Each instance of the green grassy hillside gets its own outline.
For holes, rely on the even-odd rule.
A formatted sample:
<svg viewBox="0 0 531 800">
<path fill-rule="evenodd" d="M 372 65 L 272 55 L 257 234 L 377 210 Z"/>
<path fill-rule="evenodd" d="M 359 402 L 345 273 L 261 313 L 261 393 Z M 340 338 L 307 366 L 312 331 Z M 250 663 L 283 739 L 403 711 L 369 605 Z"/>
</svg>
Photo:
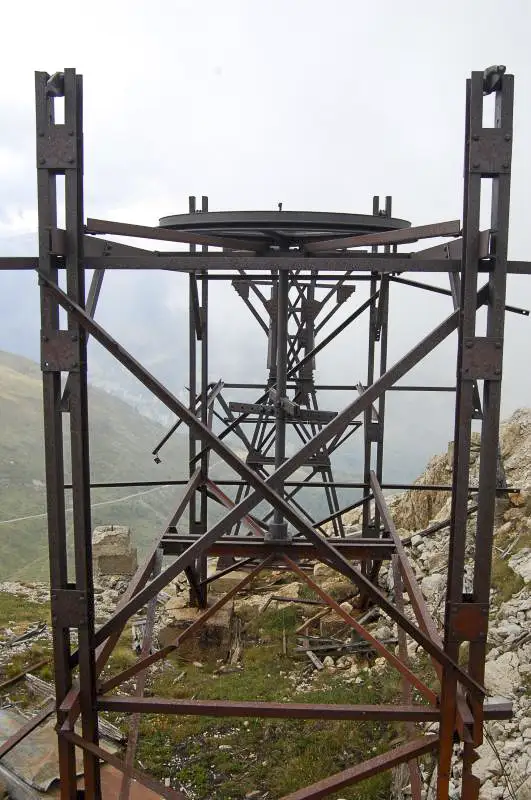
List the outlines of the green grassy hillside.
<svg viewBox="0 0 531 800">
<path fill-rule="evenodd" d="M 47 524 L 44 516 L 12 522 L 8 520 L 34 516 L 45 513 L 44 461 L 41 372 L 38 365 L 24 358 L 0 351 L 0 579 L 34 580 L 47 578 Z M 156 466 L 150 453 L 165 431 L 162 427 L 137 413 L 131 406 L 102 391 L 91 389 L 89 395 L 91 432 L 90 441 L 93 482 L 185 478 L 187 473 L 187 444 L 184 436 L 176 434 L 164 449 L 162 463 Z M 112 523 L 129 525 L 133 529 L 135 540 L 141 551 L 156 536 L 169 512 L 180 487 L 147 490 L 139 488 L 92 490 L 93 526 Z M 63 415 L 65 427 L 65 449 L 67 461 L 69 448 L 68 415 Z M 134 494 L 138 496 L 120 502 L 116 501 Z M 67 491 L 66 502 L 70 507 L 71 497 Z"/>
<path fill-rule="evenodd" d="M 42 378 L 40 367 L 32 361 L 0 350 L 0 580 L 46 580 L 48 576 L 47 529 L 44 477 L 44 453 L 42 407 Z M 139 413 L 130 405 L 104 391 L 91 388 L 89 394 L 91 482 L 185 479 L 187 475 L 187 438 L 179 432 L 172 437 L 161 453 L 163 462 L 155 465 L 151 452 L 167 430 Z M 92 525 L 121 524 L 131 527 L 140 553 L 155 539 L 182 491 L 182 487 L 132 488 L 94 489 L 92 493 Z M 323 489 L 305 489 L 297 498 L 317 520 L 328 514 Z M 213 478 L 237 477 L 213 454 L 211 465 Z M 69 416 L 63 414 L 66 482 L 69 482 Z M 359 492 L 338 492 L 343 506 L 357 497 Z M 213 522 L 225 513 L 220 507 L 210 505 L 209 518 Z M 66 492 L 67 509 L 71 504 L 71 493 Z M 295 473 L 294 478 L 303 479 L 303 470 Z M 263 503 L 257 510 L 265 511 L 267 506 Z M 335 477 L 345 480 L 340 470 Z M 231 443 L 240 454 L 237 441 Z M 72 520 L 68 512 L 67 523 Z"/>
</svg>

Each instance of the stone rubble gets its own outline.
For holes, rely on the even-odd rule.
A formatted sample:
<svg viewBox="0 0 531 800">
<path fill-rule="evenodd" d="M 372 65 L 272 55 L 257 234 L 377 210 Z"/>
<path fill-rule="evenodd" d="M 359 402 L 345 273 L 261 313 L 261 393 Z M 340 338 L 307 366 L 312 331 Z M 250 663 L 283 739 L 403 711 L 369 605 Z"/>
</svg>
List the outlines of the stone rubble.
<svg viewBox="0 0 531 800">
<path fill-rule="evenodd" d="M 500 429 L 500 445 L 508 484 L 520 489 L 520 493 L 498 502 L 494 558 L 503 561 L 504 569 L 500 585 L 493 582 L 485 675 L 485 684 L 489 694 L 510 699 L 513 704 L 513 719 L 486 723 L 484 743 L 478 748 L 479 759 L 473 766 L 473 772 L 481 781 L 480 800 L 499 800 L 510 797 L 514 800 L 531 800 L 531 409 L 520 409 Z M 428 606 L 442 629 L 448 553 L 448 528 L 425 538 L 413 534 L 409 551 Z M 393 518 L 406 536 L 450 517 L 451 500 L 445 493 L 411 491 L 390 500 Z M 444 483 L 450 479 L 453 449 L 451 444 L 446 454 L 433 459 L 418 483 Z M 450 798 L 460 798 L 461 764 L 457 746 L 450 788 Z M 425 800 L 434 800 L 436 776 L 433 770 L 423 772 Z M 479 452 L 472 452 L 470 484 L 479 477 Z M 468 528 L 467 555 L 471 554 L 475 517 L 471 516 Z M 517 591 L 507 599 L 503 597 L 509 578 Z M 468 569 L 465 590 L 471 590 L 471 575 Z M 391 576 L 383 572 L 382 577 L 391 589 Z M 407 648 L 413 656 L 417 648 L 413 645 Z M 396 798 L 409 796 L 405 791 Z"/>
</svg>

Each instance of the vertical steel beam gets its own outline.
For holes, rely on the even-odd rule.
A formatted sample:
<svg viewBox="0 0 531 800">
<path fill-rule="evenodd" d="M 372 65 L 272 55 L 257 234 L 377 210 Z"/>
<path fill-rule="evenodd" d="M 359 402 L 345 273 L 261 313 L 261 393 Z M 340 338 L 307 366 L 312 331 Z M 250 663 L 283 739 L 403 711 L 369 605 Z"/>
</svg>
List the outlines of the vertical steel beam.
<svg viewBox="0 0 531 800">
<path fill-rule="evenodd" d="M 50 584 L 51 594 L 68 589 L 68 568 L 65 512 L 63 434 L 61 406 L 61 372 L 57 369 L 52 371 L 47 369 L 43 373 L 43 403 L 45 458 Z M 50 138 L 55 124 L 53 99 L 47 94 L 47 73 L 37 71 L 35 78 L 37 152 L 38 237 L 39 241 L 39 270 L 53 281 L 58 281 L 57 258 L 51 255 L 50 230 L 57 227 L 56 174 L 47 167 L 44 156 L 39 155 L 39 141 Z M 52 628 L 53 642 L 55 690 L 58 726 L 64 722 L 64 715 L 60 711 L 61 704 L 71 688 L 72 682 L 69 663 L 70 651 L 70 630 L 54 624 Z M 75 749 L 72 744 L 59 737 L 58 742 L 59 769 L 62 800 L 73 800 L 76 795 Z M 41 330 L 42 362 L 45 366 L 45 355 L 44 346 L 50 338 L 57 336 L 59 328 L 59 306 L 43 285 L 40 292 L 41 306 Z"/>
<path fill-rule="evenodd" d="M 402 578 L 400 567 L 399 557 L 396 554 L 392 556 L 392 567 L 393 583 L 395 598 L 395 602 L 400 611 L 404 613 L 405 607 L 404 603 Z M 422 781 L 418 762 L 415 758 L 408 762 L 412 800 L 421 800 L 422 790 Z M 410 667 L 410 661 L 407 649 L 407 638 L 405 632 L 397 625 L 399 657 L 406 666 Z M 412 703 L 412 688 L 404 676 L 402 678 L 402 703 L 407 704 Z M 415 727 L 414 723 L 405 723 L 405 729 L 409 737 L 412 738 L 415 731 Z"/>
<path fill-rule="evenodd" d="M 276 323 L 277 323 L 276 348 L 276 393 L 275 410 L 276 414 L 275 427 L 275 470 L 280 468 L 284 464 L 286 453 L 286 414 L 285 407 L 287 380 L 288 313 L 290 277 L 287 270 L 280 270 L 278 278 Z M 279 509 L 274 509 L 273 523 L 270 523 L 266 538 L 278 540 L 287 539 L 287 526 L 282 513 Z M 278 485 L 277 490 L 283 494 L 283 485 Z"/>
<path fill-rule="evenodd" d="M 70 423 L 74 554 L 77 596 L 84 607 L 84 619 L 78 626 L 81 723 L 83 738 L 98 746 L 98 717 L 96 707 L 96 680 L 94 628 L 94 594 L 93 577 L 88 412 L 87 363 L 87 333 L 75 318 L 68 313 L 68 329 L 73 345 L 74 359 L 70 373 L 69 419 Z M 85 308 L 85 269 L 83 257 L 84 216 L 83 205 L 83 166 L 82 79 L 72 68 L 64 72 L 65 122 L 67 136 L 73 140 L 75 149 L 65 170 L 65 213 L 67 250 L 65 261 L 68 296 L 81 307 Z M 97 800 L 101 795 L 99 760 L 92 752 L 84 751 L 84 780 L 86 793 Z"/>
<path fill-rule="evenodd" d="M 500 132 L 497 167 L 492 174 L 491 223 L 494 269 L 489 276 L 489 290 L 487 310 L 486 340 L 493 343 L 498 360 L 483 377 L 483 415 L 480 445 L 478 508 L 474 547 L 473 601 L 484 611 L 489 607 L 496 494 L 498 479 L 499 434 L 506 289 L 511 175 L 510 166 L 512 153 L 514 80 L 512 75 L 505 75 L 495 97 L 495 110 L 494 129 Z M 471 699 L 471 705 L 474 717 L 473 743 L 464 745 L 463 796 L 477 798 L 479 791 L 479 782 L 470 769 L 475 760 L 473 747 L 482 744 L 484 714 L 482 705 Z M 469 642 L 469 673 L 483 684 L 485 674 L 486 636 L 478 636 Z M 504 150 L 503 157 L 500 151 L 502 141 Z"/>
<path fill-rule="evenodd" d="M 473 296 L 477 291 L 481 181 L 481 173 L 471 171 L 470 152 L 472 137 L 477 137 L 482 127 L 483 100 L 482 96 L 483 74 L 475 72 L 467 82 L 465 137 L 463 231 L 463 248 L 459 316 L 454 439 L 454 454 L 452 488 L 452 500 L 445 621 L 445 647 L 451 657 L 458 657 L 459 643 L 452 640 L 450 632 L 450 611 L 453 604 L 462 602 L 467 526 L 469 462 L 473 408 L 473 382 L 464 378 L 463 372 L 464 344 L 465 338 L 471 340 L 475 337 L 476 311 Z M 448 797 L 456 713 L 457 687 L 456 677 L 449 669 L 443 672 L 441 699 L 442 711 L 438 774 L 438 800 L 444 800 Z"/>
<path fill-rule="evenodd" d="M 452 512 L 447 597 L 445 615 L 445 646 L 450 657 L 457 657 L 463 639 L 453 622 L 463 607 L 472 615 L 473 622 L 466 639 L 469 643 L 468 670 L 471 676 L 483 682 L 486 650 L 486 628 L 488 617 L 497 473 L 507 258 L 512 137 L 513 77 L 504 75 L 496 90 L 494 128 L 484 128 L 483 120 L 484 75 L 475 71 L 467 84 L 467 110 L 465 160 L 464 224 L 458 354 Z M 478 509 L 474 541 L 472 594 L 465 593 L 463 586 L 467 532 L 467 509 L 466 490 L 469 474 L 471 423 L 474 413 L 474 388 L 476 380 L 483 380 L 483 416 L 481 431 Z M 494 268 L 489 277 L 486 337 L 477 336 L 472 297 L 477 287 L 481 178 L 492 178 L 491 220 Z M 439 758 L 438 800 L 448 796 L 456 697 L 455 674 L 445 668 L 442 698 L 441 746 Z M 482 743 L 483 706 L 471 697 L 470 702 L 474 718 L 473 741 L 464 745 L 463 796 L 470 800 L 478 797 L 479 784 L 472 774 L 473 748 Z"/>
<path fill-rule="evenodd" d="M 379 377 L 385 373 L 387 369 L 388 339 L 389 299 L 390 284 L 388 276 L 383 276 L 381 280 L 380 295 L 378 302 L 378 316 L 380 348 Z M 383 470 L 384 443 L 385 404 L 386 396 L 384 392 L 379 396 L 377 409 L 379 424 L 379 433 L 377 442 L 376 475 L 379 483 L 382 484 Z M 392 200 L 391 196 L 386 196 L 385 213 L 389 219 L 392 215 Z M 391 253 L 391 247 L 389 244 L 384 247 L 384 253 Z"/>
<path fill-rule="evenodd" d="M 374 381 L 377 305 L 376 293 L 378 280 L 376 273 L 371 273 L 370 286 L 370 297 L 373 298 L 370 307 L 368 324 L 369 328 L 367 359 L 367 386 L 371 386 Z M 368 487 L 372 466 L 372 441 L 371 437 L 372 421 L 372 408 L 368 407 L 364 413 L 364 483 Z M 364 536 L 374 536 L 374 531 L 371 523 L 370 502 L 363 505 L 362 524 L 362 532 Z M 374 196 L 372 214 L 378 216 L 380 208 L 380 196 Z M 379 249 L 372 245 L 371 252 L 376 253 Z M 368 565 L 363 565 L 362 569 L 366 572 Z"/>
<path fill-rule="evenodd" d="M 196 306 L 197 302 L 197 281 L 195 273 L 190 273 L 189 278 L 189 372 L 188 382 L 189 400 L 188 406 L 191 412 L 196 415 L 198 403 L 197 390 L 197 324 L 198 310 Z M 188 433 L 189 467 L 189 477 L 192 478 L 197 452 L 197 435 L 189 426 Z M 197 535 L 197 496 L 195 490 L 189 499 L 189 520 L 188 524 L 190 535 Z M 196 213 L 196 196 L 189 196 L 189 213 Z M 198 601 L 191 586 L 190 589 L 190 602 L 194 603 Z M 189 250 L 192 254 L 196 252 L 196 244 L 189 244 Z"/>
<path fill-rule="evenodd" d="M 208 358 L 209 353 L 208 332 L 208 271 L 201 274 L 201 421 L 210 427 L 209 416 L 208 391 L 209 387 L 208 376 L 209 363 Z M 207 486 L 209 466 L 209 450 L 205 447 L 206 443 L 202 443 L 201 469 L 202 481 L 200 493 L 200 531 L 201 535 L 208 530 L 208 499 Z M 201 583 L 207 579 L 207 555 L 201 555 L 198 559 L 196 565 L 200 588 L 199 599 L 199 606 L 206 609 L 207 601 L 207 584 Z M 201 212 L 208 212 L 208 196 L 202 196 Z M 202 253 L 208 253 L 208 245 L 202 245 Z"/>
</svg>

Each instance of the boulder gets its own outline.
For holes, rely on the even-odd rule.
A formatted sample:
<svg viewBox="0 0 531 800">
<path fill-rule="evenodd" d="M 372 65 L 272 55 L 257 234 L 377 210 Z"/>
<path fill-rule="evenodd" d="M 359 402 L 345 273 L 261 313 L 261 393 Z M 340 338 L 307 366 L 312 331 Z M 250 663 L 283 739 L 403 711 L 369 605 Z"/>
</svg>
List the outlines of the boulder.
<svg viewBox="0 0 531 800">
<path fill-rule="evenodd" d="M 421 589 L 428 602 L 435 604 L 445 591 L 446 589 L 446 576 L 443 574 L 431 574 L 423 578 L 421 582 Z"/>
<path fill-rule="evenodd" d="M 488 691 L 494 694 L 506 696 L 511 695 L 520 683 L 520 678 L 518 670 L 518 658 L 514 652 L 509 651 L 501 655 L 495 660 L 490 660 L 486 662 L 485 669 L 485 684 Z"/>
</svg>

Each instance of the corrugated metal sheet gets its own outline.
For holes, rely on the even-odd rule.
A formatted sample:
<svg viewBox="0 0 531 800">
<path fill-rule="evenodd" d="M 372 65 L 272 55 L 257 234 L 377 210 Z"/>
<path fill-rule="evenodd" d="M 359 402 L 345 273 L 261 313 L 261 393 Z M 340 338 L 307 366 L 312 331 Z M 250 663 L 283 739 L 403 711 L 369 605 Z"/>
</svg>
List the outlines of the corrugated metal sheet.
<svg viewBox="0 0 531 800">
<path fill-rule="evenodd" d="M 2 764 L 8 769 L 28 784 L 41 792 L 47 792 L 53 782 L 59 779 L 59 767 L 57 755 L 57 736 L 54 728 L 55 724 L 55 717 L 52 718 L 32 732 L 2 759 Z M 20 728 L 27 721 L 22 715 L 11 709 L 0 709 L 0 744 L 4 742 Z M 76 747 L 76 766 L 78 775 L 83 775 L 83 763 L 82 754 Z M 108 741 L 105 741 L 104 746 L 109 752 L 117 752 L 117 747 Z"/>
</svg>

